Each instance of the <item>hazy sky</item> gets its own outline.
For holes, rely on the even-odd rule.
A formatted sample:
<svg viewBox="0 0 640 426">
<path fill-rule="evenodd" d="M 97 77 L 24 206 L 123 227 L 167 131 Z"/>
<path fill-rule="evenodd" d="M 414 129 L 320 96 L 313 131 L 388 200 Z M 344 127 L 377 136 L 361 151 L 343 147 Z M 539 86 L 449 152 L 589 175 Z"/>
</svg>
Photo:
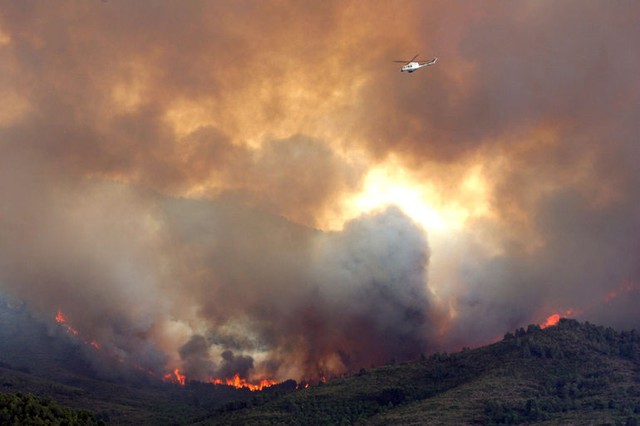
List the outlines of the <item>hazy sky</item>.
<svg viewBox="0 0 640 426">
<path fill-rule="evenodd" d="M 248 378 L 314 378 L 435 351 L 484 344 L 519 326 L 541 322 L 554 313 L 619 327 L 640 327 L 640 271 L 640 4 L 635 1 L 188 1 L 107 1 L 71 2 L 1 1 L 0 23 L 0 289 L 26 303 L 48 322 L 61 308 L 76 329 L 115 356 L 160 374 L 178 367 L 192 378 L 225 377 L 237 372 Z M 418 54 L 422 59 L 439 58 L 438 64 L 411 74 L 400 73 L 398 61 Z"/>
</svg>

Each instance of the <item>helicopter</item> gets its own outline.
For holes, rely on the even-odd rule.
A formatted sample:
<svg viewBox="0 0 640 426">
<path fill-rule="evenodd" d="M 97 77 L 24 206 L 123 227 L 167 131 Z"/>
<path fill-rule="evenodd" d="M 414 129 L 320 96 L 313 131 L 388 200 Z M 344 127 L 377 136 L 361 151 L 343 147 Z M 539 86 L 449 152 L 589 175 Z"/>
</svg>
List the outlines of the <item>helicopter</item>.
<svg viewBox="0 0 640 426">
<path fill-rule="evenodd" d="M 407 61 L 405 60 L 392 61 L 398 63 L 402 63 L 406 64 L 400 69 L 401 72 L 405 72 L 411 73 L 418 70 L 418 69 L 432 65 L 437 62 L 438 58 L 436 57 L 428 61 L 415 61 L 419 54 L 416 54 L 412 59 Z"/>
</svg>

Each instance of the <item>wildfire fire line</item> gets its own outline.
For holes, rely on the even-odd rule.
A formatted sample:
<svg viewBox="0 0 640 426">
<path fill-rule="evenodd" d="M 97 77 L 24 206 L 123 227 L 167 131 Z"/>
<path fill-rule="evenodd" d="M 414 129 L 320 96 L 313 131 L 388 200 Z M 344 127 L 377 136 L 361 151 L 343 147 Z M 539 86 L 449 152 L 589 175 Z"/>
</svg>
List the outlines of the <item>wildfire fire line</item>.
<svg viewBox="0 0 640 426">
<path fill-rule="evenodd" d="M 205 382 L 217 385 L 222 385 L 231 386 L 239 389 L 244 388 L 254 391 L 259 391 L 275 385 L 279 383 L 278 381 L 266 378 L 255 381 L 251 381 L 241 377 L 239 373 L 235 373 L 232 377 L 222 378 L 208 377 Z M 55 321 L 66 330 L 68 334 L 72 335 L 86 345 L 90 345 L 93 349 L 109 356 L 120 363 L 126 363 L 123 359 L 114 354 L 107 353 L 97 341 L 93 339 L 87 339 L 82 336 L 77 329 L 72 326 L 62 309 L 58 309 L 55 317 Z M 542 329 L 557 325 L 561 318 L 568 318 L 581 315 L 598 303 L 596 303 L 584 309 L 567 309 L 559 313 L 554 313 L 550 315 L 542 322 L 538 324 Z M 607 303 L 616 298 L 624 294 L 640 289 L 640 285 L 636 284 L 626 278 L 621 285 L 600 298 L 599 303 Z M 161 376 L 163 381 L 186 387 L 187 381 L 194 381 L 182 373 L 179 368 L 175 368 Z M 143 368 L 137 365 L 129 365 L 133 368 L 143 371 L 152 376 L 157 376 L 154 372 Z M 309 388 L 309 383 L 304 381 L 298 385 L 298 389 Z M 324 374 L 321 379 L 322 383 L 326 381 Z"/>
<path fill-rule="evenodd" d="M 78 337 L 82 339 L 84 343 L 93 347 L 97 350 L 101 350 L 99 343 L 94 340 L 87 340 L 80 337 L 79 332 L 69 324 L 67 319 L 65 315 L 59 308 L 55 317 L 56 322 L 63 326 L 67 331 L 68 333 Z"/>
<path fill-rule="evenodd" d="M 272 386 L 278 384 L 277 380 L 265 379 L 255 382 L 250 382 L 245 379 L 240 377 L 237 373 L 231 378 L 222 379 L 210 378 L 206 381 L 209 383 L 219 385 L 225 385 L 234 387 L 239 389 L 246 388 L 252 391 L 258 391 Z M 170 373 L 164 374 L 163 379 L 164 381 L 173 383 L 181 386 L 185 386 L 188 380 L 186 375 L 180 373 L 180 369 L 176 368 Z"/>
<path fill-rule="evenodd" d="M 241 377 L 237 372 L 233 377 L 220 379 L 211 377 L 206 382 L 213 384 L 231 386 L 239 389 L 244 388 L 254 391 L 258 391 L 272 386 L 278 384 L 277 380 L 269 379 L 263 379 L 256 381 L 249 381 Z M 69 324 L 67 317 L 61 309 L 58 309 L 54 320 L 65 329 L 70 334 L 81 340 L 84 344 L 92 346 L 94 349 L 105 353 L 99 343 L 94 340 L 90 340 L 83 338 L 77 330 Z M 162 376 L 162 381 L 173 383 L 184 387 L 189 380 L 185 375 L 181 373 L 179 368 L 175 368 L 172 372 L 168 372 Z M 111 355 L 112 359 L 124 364 L 124 360 L 117 356 Z M 147 370 L 147 374 L 155 377 L 155 373 Z M 132 365 L 132 368 L 143 370 L 140 366 Z M 327 380 L 323 376 L 323 381 Z"/>
</svg>

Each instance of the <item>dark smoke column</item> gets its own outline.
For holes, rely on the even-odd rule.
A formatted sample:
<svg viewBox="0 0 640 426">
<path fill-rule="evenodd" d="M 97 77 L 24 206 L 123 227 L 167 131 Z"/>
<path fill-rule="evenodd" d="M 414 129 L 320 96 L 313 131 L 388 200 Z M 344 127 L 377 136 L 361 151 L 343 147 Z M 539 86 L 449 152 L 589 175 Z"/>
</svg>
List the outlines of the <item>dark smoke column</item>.
<svg viewBox="0 0 640 426">
<path fill-rule="evenodd" d="M 282 318 L 269 321 L 270 327 L 265 334 L 273 336 L 272 346 L 277 348 L 282 357 L 301 364 L 303 378 L 316 379 L 325 374 L 336 374 L 390 361 L 415 358 L 428 349 L 430 333 L 430 293 L 427 286 L 427 266 L 430 257 L 425 232 L 397 208 L 389 208 L 381 212 L 351 221 L 342 232 L 321 235 L 314 248 L 315 263 L 305 285 L 305 297 Z"/>
</svg>

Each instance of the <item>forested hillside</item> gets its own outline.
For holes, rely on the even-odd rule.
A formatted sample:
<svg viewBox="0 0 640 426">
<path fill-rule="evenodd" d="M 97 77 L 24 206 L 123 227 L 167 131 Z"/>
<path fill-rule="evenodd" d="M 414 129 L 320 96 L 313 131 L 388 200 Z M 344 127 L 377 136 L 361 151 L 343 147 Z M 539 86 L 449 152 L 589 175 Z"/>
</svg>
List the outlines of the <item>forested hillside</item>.
<svg viewBox="0 0 640 426">
<path fill-rule="evenodd" d="M 280 398 L 208 419 L 210 424 L 450 424 L 517 424 L 524 423 L 547 424 L 636 424 L 640 418 L 640 337 L 636 331 L 618 332 L 612 329 L 564 319 L 557 325 L 543 330 L 534 325 L 508 333 L 501 342 L 472 350 L 466 348 L 454 354 L 438 353 L 414 362 L 362 370 L 356 375 L 337 379 L 289 394 Z"/>
<path fill-rule="evenodd" d="M 23 426 L 56 425 L 81 426 L 86 425 L 104 425 L 105 423 L 101 421 L 97 421 L 92 413 L 86 410 L 76 410 L 62 407 L 50 398 L 39 398 L 29 394 L 16 393 L 18 394 L 0 394 L 0 424 L 5 425 L 25 425 Z"/>
</svg>

